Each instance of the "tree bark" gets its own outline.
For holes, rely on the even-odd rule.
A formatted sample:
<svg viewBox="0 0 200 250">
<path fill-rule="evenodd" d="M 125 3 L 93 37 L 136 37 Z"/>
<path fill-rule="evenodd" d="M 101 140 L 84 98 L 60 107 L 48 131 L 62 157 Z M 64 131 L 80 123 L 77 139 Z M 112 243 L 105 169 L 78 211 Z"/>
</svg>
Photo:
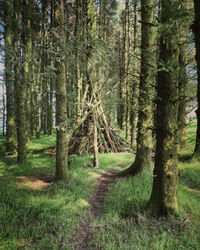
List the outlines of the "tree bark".
<svg viewBox="0 0 200 250">
<path fill-rule="evenodd" d="M 130 112 L 130 118 L 131 134 L 130 132 L 131 140 L 131 147 L 134 149 L 136 145 L 135 146 L 136 128 L 136 121 L 138 113 L 137 111 L 138 107 L 138 80 L 136 76 L 134 76 L 132 80 L 131 86 L 131 90 L 130 105 L 131 103 Z M 139 68 L 136 57 L 137 57 L 137 53 L 138 49 L 137 50 L 138 44 L 138 0 L 135 0 L 134 7 L 134 25 L 133 44 L 133 56 L 135 56 L 133 62 L 133 71 L 135 75 L 136 73 L 138 68 Z"/>
<path fill-rule="evenodd" d="M 11 0 L 7 1 L 6 0 L 5 7 L 4 15 L 5 27 L 5 58 L 5 74 L 6 96 L 6 108 L 7 112 L 6 125 L 6 154 L 10 154 L 14 153 L 15 149 L 15 129 L 14 108 L 14 88 L 13 84 L 12 63 L 12 50 L 13 52 L 12 45 L 12 14 L 13 4 Z"/>
<path fill-rule="evenodd" d="M 20 4 L 19 0 L 14 0 L 14 24 L 13 28 L 14 34 L 14 39 L 15 62 L 14 68 L 15 76 L 14 82 L 15 86 L 16 108 L 16 119 L 17 131 L 18 153 L 18 157 L 17 159 L 18 163 L 22 163 L 26 161 L 26 144 L 27 140 L 26 125 L 25 101 L 26 95 L 26 85 L 25 78 L 26 66 L 25 55 L 23 59 L 23 64 L 20 73 L 20 68 L 19 68 L 21 57 L 20 59 L 19 44 L 19 30 L 18 26 L 19 18 L 19 10 Z M 24 32 L 22 36 L 23 40 L 24 45 L 25 43 L 25 36 Z"/>
<path fill-rule="evenodd" d="M 95 110 L 93 113 L 93 127 L 94 133 L 93 131 L 94 135 L 93 137 L 94 139 L 93 143 L 94 151 L 94 167 L 98 168 L 99 167 L 98 156 L 98 142 L 97 137 L 98 139 L 97 128 L 97 120 Z"/>
<path fill-rule="evenodd" d="M 178 70 L 179 62 L 179 55 L 177 33 L 178 35 L 178 26 L 177 16 L 175 17 L 171 15 L 171 11 L 177 3 L 177 0 L 171 0 L 167 2 L 162 0 L 161 13 L 161 23 L 167 27 L 164 32 L 161 33 L 160 42 L 160 62 L 162 62 L 161 68 L 158 74 L 157 108 L 156 113 L 157 122 L 156 123 L 156 146 L 155 165 L 153 175 L 153 186 L 151 196 L 147 206 L 151 213 L 160 216 L 167 215 L 170 213 L 177 213 L 178 209 L 178 201 L 177 197 L 178 185 L 178 164 L 177 143 L 178 121 L 178 103 L 179 99 L 178 90 L 178 84 L 179 74 Z M 177 14 L 179 11 L 178 7 L 175 10 Z"/>
<path fill-rule="evenodd" d="M 196 54 L 197 70 L 197 82 L 198 80 L 197 89 L 197 100 L 198 106 L 196 111 L 197 123 L 196 138 L 196 142 L 194 151 L 193 156 L 195 158 L 200 158 L 200 42 L 199 44 L 200 38 L 200 1 L 196 0 L 194 0 L 194 6 L 195 18 L 192 28 L 194 34 L 196 50 Z"/>
<path fill-rule="evenodd" d="M 55 6 L 55 21 L 54 19 L 57 36 L 53 39 L 55 39 L 55 43 L 57 47 L 57 51 L 56 66 L 55 64 L 56 70 L 56 81 L 55 79 L 56 87 L 56 124 L 57 128 L 56 151 L 56 180 L 65 180 L 68 175 L 68 160 L 67 158 L 68 154 L 67 150 L 66 131 L 65 119 L 66 117 L 66 85 L 65 64 L 63 58 L 65 54 L 63 47 L 63 43 L 65 43 L 65 36 L 66 36 L 65 32 L 64 11 L 63 0 L 57 0 Z"/>
<path fill-rule="evenodd" d="M 154 28 L 153 23 L 155 16 L 155 0 L 142 0 L 141 3 L 142 32 L 141 57 L 141 73 L 139 91 L 139 106 L 138 121 L 137 128 L 138 126 L 137 143 L 137 152 L 135 160 L 133 164 L 126 170 L 120 173 L 121 176 L 131 175 L 135 175 L 140 172 L 145 168 L 150 166 L 151 161 L 151 157 L 150 153 L 152 142 L 152 135 L 151 131 L 152 123 L 152 104 L 151 100 L 152 96 L 152 86 L 154 82 L 154 64 L 151 59 L 154 57 L 155 37 L 156 33 Z"/>
</svg>

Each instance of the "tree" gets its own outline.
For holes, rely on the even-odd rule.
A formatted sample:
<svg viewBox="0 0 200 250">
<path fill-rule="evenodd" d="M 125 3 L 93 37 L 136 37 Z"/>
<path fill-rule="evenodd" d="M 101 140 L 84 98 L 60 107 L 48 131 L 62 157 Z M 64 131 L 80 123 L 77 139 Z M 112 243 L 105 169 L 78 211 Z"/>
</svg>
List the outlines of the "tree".
<svg viewBox="0 0 200 250">
<path fill-rule="evenodd" d="M 154 49 L 155 45 L 155 39 L 156 35 L 155 28 L 153 23 L 155 18 L 155 8 L 156 0 L 142 0 L 141 3 L 142 32 L 141 57 L 141 73 L 139 91 L 139 106 L 138 121 L 137 125 L 138 129 L 137 140 L 137 151 L 135 160 L 133 164 L 126 170 L 120 173 L 121 176 L 134 175 L 141 171 L 146 167 L 149 167 L 151 161 L 151 157 L 150 153 L 152 142 L 152 135 L 151 131 L 152 125 L 152 85 L 154 85 L 154 64 L 152 60 L 155 53 Z"/>
<path fill-rule="evenodd" d="M 148 204 L 148 208 L 153 214 L 160 215 L 167 215 L 170 213 L 176 213 L 178 210 L 178 201 L 177 197 L 178 185 L 178 164 L 177 143 L 178 121 L 178 107 L 179 99 L 178 86 L 179 74 L 178 70 L 179 62 L 179 54 L 177 34 L 178 34 L 178 27 L 179 9 L 177 0 L 161 0 L 161 15 L 160 19 L 162 24 L 160 38 L 160 54 L 159 58 L 160 62 L 160 66 L 158 74 L 157 92 L 156 127 L 156 146 L 155 165 L 153 173 L 153 186 L 151 196 Z"/>
<path fill-rule="evenodd" d="M 196 50 L 196 54 L 197 70 L 197 79 L 198 83 L 197 88 L 197 100 L 198 106 L 196 111 L 197 121 L 196 142 L 193 156 L 193 157 L 198 158 L 200 157 L 200 42 L 199 44 L 200 38 L 200 3 L 198 0 L 194 0 L 194 8 L 195 18 L 194 22 L 191 26 L 194 34 Z"/>
<path fill-rule="evenodd" d="M 181 12 L 182 18 L 180 18 L 179 33 L 179 82 L 178 86 L 179 90 L 179 101 L 178 114 L 179 136 L 180 147 L 184 147 L 186 143 L 187 137 L 187 127 L 186 129 L 187 121 L 187 112 L 188 98 L 186 90 L 187 90 L 187 85 L 189 81 L 189 77 L 187 73 L 187 69 L 188 63 L 190 59 L 188 55 L 188 44 L 190 41 L 188 37 L 190 21 L 191 21 L 191 15 L 188 15 L 191 2 L 190 0 L 186 0 L 182 2 L 182 8 Z"/>
<path fill-rule="evenodd" d="M 22 163 L 26 161 L 26 145 L 27 139 L 26 134 L 26 116 L 25 109 L 26 87 L 26 83 L 25 79 L 26 77 L 27 63 L 25 59 L 26 51 L 24 54 L 23 52 L 23 57 L 22 59 L 20 55 L 19 40 L 20 42 L 19 35 L 19 21 L 20 17 L 19 13 L 20 9 L 22 6 L 19 1 L 20 0 L 14 0 L 14 13 L 13 38 L 14 50 L 15 54 L 14 75 L 15 94 L 16 104 L 16 121 L 17 131 L 18 153 L 18 157 L 17 159 L 18 163 Z M 26 39 L 24 31 L 22 36 L 23 40 L 23 43 L 26 48 L 25 44 L 26 40 Z M 24 15 L 24 19 L 25 21 L 25 17 Z M 22 7 L 25 8 L 25 6 Z"/>
<path fill-rule="evenodd" d="M 6 127 L 6 153 L 13 153 L 15 150 L 15 128 L 14 107 L 14 89 L 12 67 L 12 53 L 13 49 L 12 44 L 13 39 L 12 36 L 12 27 L 13 1 L 9 0 L 5 2 L 4 11 L 5 33 L 4 32 L 5 46 L 5 75 L 6 93 L 6 97 L 7 103 L 6 108 L 7 112 Z"/>
<path fill-rule="evenodd" d="M 138 39 L 139 41 L 138 34 L 138 0 L 135 0 L 134 5 L 134 24 L 133 43 L 133 57 L 134 55 L 133 64 L 133 70 L 134 74 L 133 79 L 131 85 L 131 90 L 130 88 L 131 93 L 130 102 L 130 115 L 131 135 L 131 147 L 134 148 L 135 148 L 136 127 L 136 121 L 138 113 L 137 111 L 138 97 L 138 81 L 137 70 L 140 65 L 139 66 L 137 61 L 138 43 Z"/>
<path fill-rule="evenodd" d="M 67 135 L 66 130 L 66 126 L 65 122 L 66 116 L 66 83 L 65 60 L 65 50 L 64 50 L 66 39 L 65 27 L 64 10 L 63 0 L 60 0 L 55 2 L 55 13 L 54 28 L 55 26 L 54 37 L 55 46 L 57 49 L 56 61 L 55 63 L 56 73 L 55 71 L 56 77 L 55 83 L 56 85 L 56 121 L 57 131 L 56 129 L 57 134 L 56 141 L 56 180 L 65 180 L 68 175 L 68 160 L 67 156 L 68 156 L 66 136 Z"/>
</svg>

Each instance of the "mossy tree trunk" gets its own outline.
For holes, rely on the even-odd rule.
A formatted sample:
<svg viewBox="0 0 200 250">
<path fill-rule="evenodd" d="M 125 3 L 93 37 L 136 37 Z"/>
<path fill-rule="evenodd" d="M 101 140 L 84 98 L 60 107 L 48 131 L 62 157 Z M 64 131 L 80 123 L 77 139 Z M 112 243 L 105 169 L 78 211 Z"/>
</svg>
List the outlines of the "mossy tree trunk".
<svg viewBox="0 0 200 250">
<path fill-rule="evenodd" d="M 33 82 L 32 81 L 32 77 L 31 72 L 32 68 L 31 63 L 32 65 L 32 34 L 31 23 L 32 5 L 30 1 L 31 0 L 24 0 L 23 3 L 23 8 L 24 28 L 23 36 L 24 42 L 24 79 L 26 86 L 25 108 L 26 110 L 26 130 L 27 140 L 29 140 L 31 136 L 31 124 L 33 123 L 31 120 L 31 95 L 32 95 L 31 91 Z"/>
<path fill-rule="evenodd" d="M 194 6 L 195 18 L 194 22 L 192 26 L 193 31 L 195 40 L 196 52 L 197 70 L 197 78 L 198 82 L 197 89 L 197 97 L 198 107 L 196 111 L 197 121 L 196 141 L 193 157 L 198 158 L 200 158 L 200 41 L 200 1 L 196 0 L 194 0 Z"/>
<path fill-rule="evenodd" d="M 66 41 L 65 37 L 66 35 L 65 30 L 64 9 L 63 0 L 58 0 L 55 4 L 55 18 L 54 22 L 55 28 L 57 34 L 54 38 L 55 43 L 54 43 L 57 48 L 57 55 L 55 67 L 56 69 L 56 77 L 55 81 L 56 87 L 56 124 L 57 128 L 56 149 L 56 180 L 65 180 L 68 175 L 68 160 L 67 158 L 68 154 L 67 150 L 66 131 L 65 118 L 66 120 L 66 80 L 65 63 L 63 59 L 65 56 L 64 45 Z"/>
<path fill-rule="evenodd" d="M 133 54 L 134 58 L 133 63 L 133 70 L 134 74 L 131 85 L 131 89 L 130 106 L 130 121 L 131 131 L 130 135 L 131 139 L 131 146 L 134 150 L 135 146 L 136 128 L 136 121 L 138 113 L 137 111 L 138 107 L 138 80 L 136 72 L 139 67 L 137 60 L 138 44 L 138 0 L 135 0 L 134 5 L 134 25 L 133 44 Z"/>
<path fill-rule="evenodd" d="M 3 125 L 2 130 L 3 136 L 5 136 L 5 128 L 6 114 L 6 110 L 5 99 L 4 88 L 3 90 L 3 123 L 2 127 Z"/>
<path fill-rule="evenodd" d="M 156 35 L 155 28 L 153 25 L 153 23 L 155 16 L 155 0 L 142 0 L 141 3 L 142 32 L 141 57 L 141 73 L 139 91 L 139 106 L 138 121 L 137 128 L 138 126 L 137 143 L 137 151 L 136 158 L 133 164 L 126 170 L 119 175 L 123 176 L 130 175 L 134 175 L 141 171 L 146 167 L 149 167 L 151 161 L 151 157 L 150 153 L 152 142 L 152 135 L 151 131 L 152 123 L 152 96 L 153 92 L 152 90 L 152 86 L 154 82 L 154 64 L 152 60 L 154 56 L 155 40 Z"/>
<path fill-rule="evenodd" d="M 6 127 L 6 153 L 10 154 L 14 152 L 15 150 L 15 129 L 14 108 L 14 88 L 13 84 L 12 63 L 12 53 L 13 49 L 12 44 L 12 18 L 13 2 L 12 0 L 8 0 L 5 4 L 4 16 L 5 28 L 4 38 L 5 40 L 5 74 L 6 96 L 6 108 L 7 112 Z"/>
<path fill-rule="evenodd" d="M 188 78 L 186 70 L 187 60 L 187 51 L 186 44 L 182 44 L 179 49 L 179 82 L 178 86 L 179 90 L 179 97 L 178 116 L 179 133 L 179 137 L 180 147 L 182 148 L 184 147 L 187 139 L 187 130 L 186 126 L 187 122 L 187 115 L 186 108 L 187 104 L 186 91 L 186 86 L 188 82 Z"/>
<path fill-rule="evenodd" d="M 98 156 L 98 140 L 97 125 L 97 119 L 95 111 L 93 113 L 93 131 L 94 129 L 93 136 L 93 144 L 94 150 L 93 148 L 94 152 L 94 167 L 98 168 L 99 167 Z"/>
<path fill-rule="evenodd" d="M 157 106 L 156 115 L 157 120 L 156 125 L 156 148 L 155 165 L 153 175 L 153 186 L 150 200 L 148 203 L 148 208 L 152 214 L 162 216 L 168 215 L 170 213 L 177 213 L 178 209 L 178 201 L 177 197 L 178 185 L 178 164 L 177 143 L 178 121 L 178 104 L 179 100 L 178 89 L 179 71 L 178 73 L 179 59 L 179 54 L 177 34 L 178 34 L 178 26 L 177 15 L 179 12 L 177 5 L 177 0 L 172 0 L 168 1 L 162 0 L 161 13 L 161 22 L 166 27 L 165 32 L 161 32 L 160 43 L 160 62 L 162 62 L 161 68 L 158 74 Z M 176 18 L 172 15 L 172 11 L 170 11 L 175 8 Z"/>
<path fill-rule="evenodd" d="M 129 79 L 130 61 L 130 4 L 129 0 L 126 0 L 125 9 L 125 42 L 124 63 L 124 67 L 125 73 L 124 71 L 125 90 L 125 125 L 126 131 L 125 136 L 126 140 L 128 140 L 130 135 L 130 94 L 130 83 Z"/>
<path fill-rule="evenodd" d="M 188 22 L 188 18 L 186 18 L 180 22 L 179 35 L 180 33 L 179 44 L 179 81 L 178 85 L 179 91 L 179 98 L 178 115 L 179 135 L 179 139 L 181 149 L 185 146 L 187 138 L 187 130 L 186 126 L 187 122 L 187 112 L 186 107 L 187 109 L 188 100 L 186 92 L 186 90 L 188 82 L 187 67 L 188 63 L 188 57 L 187 52 L 188 44 L 190 41 L 188 39 L 190 20 Z M 183 10 L 188 11 L 190 7 L 191 3 L 191 1 L 189 0 L 185 0 L 182 4 L 182 6 Z"/>
<path fill-rule="evenodd" d="M 26 122 L 25 102 L 26 94 L 26 82 L 25 80 L 26 76 L 25 76 L 27 68 L 27 63 L 25 59 L 25 55 L 23 55 L 22 68 L 19 67 L 21 58 L 20 59 L 19 40 L 19 27 L 18 29 L 19 21 L 19 12 L 20 4 L 19 0 L 14 0 L 14 23 L 13 28 L 14 36 L 13 40 L 14 40 L 15 61 L 14 69 L 15 77 L 14 81 L 15 87 L 16 109 L 16 121 L 17 131 L 18 153 L 18 157 L 17 159 L 18 163 L 22 163 L 26 161 L 26 141 L 27 143 Z M 23 32 L 22 37 L 22 41 L 24 45 L 26 44 L 25 33 L 26 32 Z"/>
</svg>

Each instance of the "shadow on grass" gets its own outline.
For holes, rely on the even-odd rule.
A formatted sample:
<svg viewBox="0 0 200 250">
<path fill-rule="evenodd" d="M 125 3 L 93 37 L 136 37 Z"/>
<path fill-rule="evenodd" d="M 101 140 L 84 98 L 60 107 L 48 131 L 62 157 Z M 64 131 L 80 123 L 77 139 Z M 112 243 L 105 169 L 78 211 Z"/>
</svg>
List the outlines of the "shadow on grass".
<svg viewBox="0 0 200 250">
<path fill-rule="evenodd" d="M 1 225 L 3 225 L 0 230 L 0 248 L 5 249 L 18 249 L 19 245 L 19 239 L 25 239 L 23 244 L 38 247 L 45 247 L 46 243 L 50 248 L 64 244 L 63 232 L 67 233 L 65 222 L 67 218 L 63 218 L 63 214 L 67 217 L 65 204 L 58 201 L 52 200 L 49 196 L 50 194 L 48 189 L 38 190 L 17 186 L 13 177 L 4 177 L 0 179 L 1 190 L 0 188 L 0 217 Z"/>
<path fill-rule="evenodd" d="M 193 154 L 189 153 L 188 154 L 180 155 L 178 158 L 179 161 L 184 162 L 191 161 L 192 159 Z"/>
</svg>

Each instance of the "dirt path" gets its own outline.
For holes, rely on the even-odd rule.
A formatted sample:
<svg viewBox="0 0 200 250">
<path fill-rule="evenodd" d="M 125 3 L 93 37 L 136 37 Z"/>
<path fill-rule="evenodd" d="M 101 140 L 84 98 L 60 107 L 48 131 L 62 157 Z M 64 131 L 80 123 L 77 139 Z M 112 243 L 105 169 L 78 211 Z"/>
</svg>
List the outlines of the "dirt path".
<svg viewBox="0 0 200 250">
<path fill-rule="evenodd" d="M 91 207 L 87 214 L 86 213 L 86 218 L 79 226 L 75 231 L 74 236 L 74 250 L 81 249 L 88 249 L 86 250 L 93 249 L 98 249 L 91 243 L 92 235 L 92 230 L 91 223 L 94 218 L 101 216 L 102 213 L 101 206 L 103 204 L 105 195 L 110 185 L 115 183 L 117 177 L 115 176 L 116 170 L 110 170 L 101 175 L 98 179 L 97 177 L 98 183 L 89 201 L 91 205 Z"/>
</svg>

